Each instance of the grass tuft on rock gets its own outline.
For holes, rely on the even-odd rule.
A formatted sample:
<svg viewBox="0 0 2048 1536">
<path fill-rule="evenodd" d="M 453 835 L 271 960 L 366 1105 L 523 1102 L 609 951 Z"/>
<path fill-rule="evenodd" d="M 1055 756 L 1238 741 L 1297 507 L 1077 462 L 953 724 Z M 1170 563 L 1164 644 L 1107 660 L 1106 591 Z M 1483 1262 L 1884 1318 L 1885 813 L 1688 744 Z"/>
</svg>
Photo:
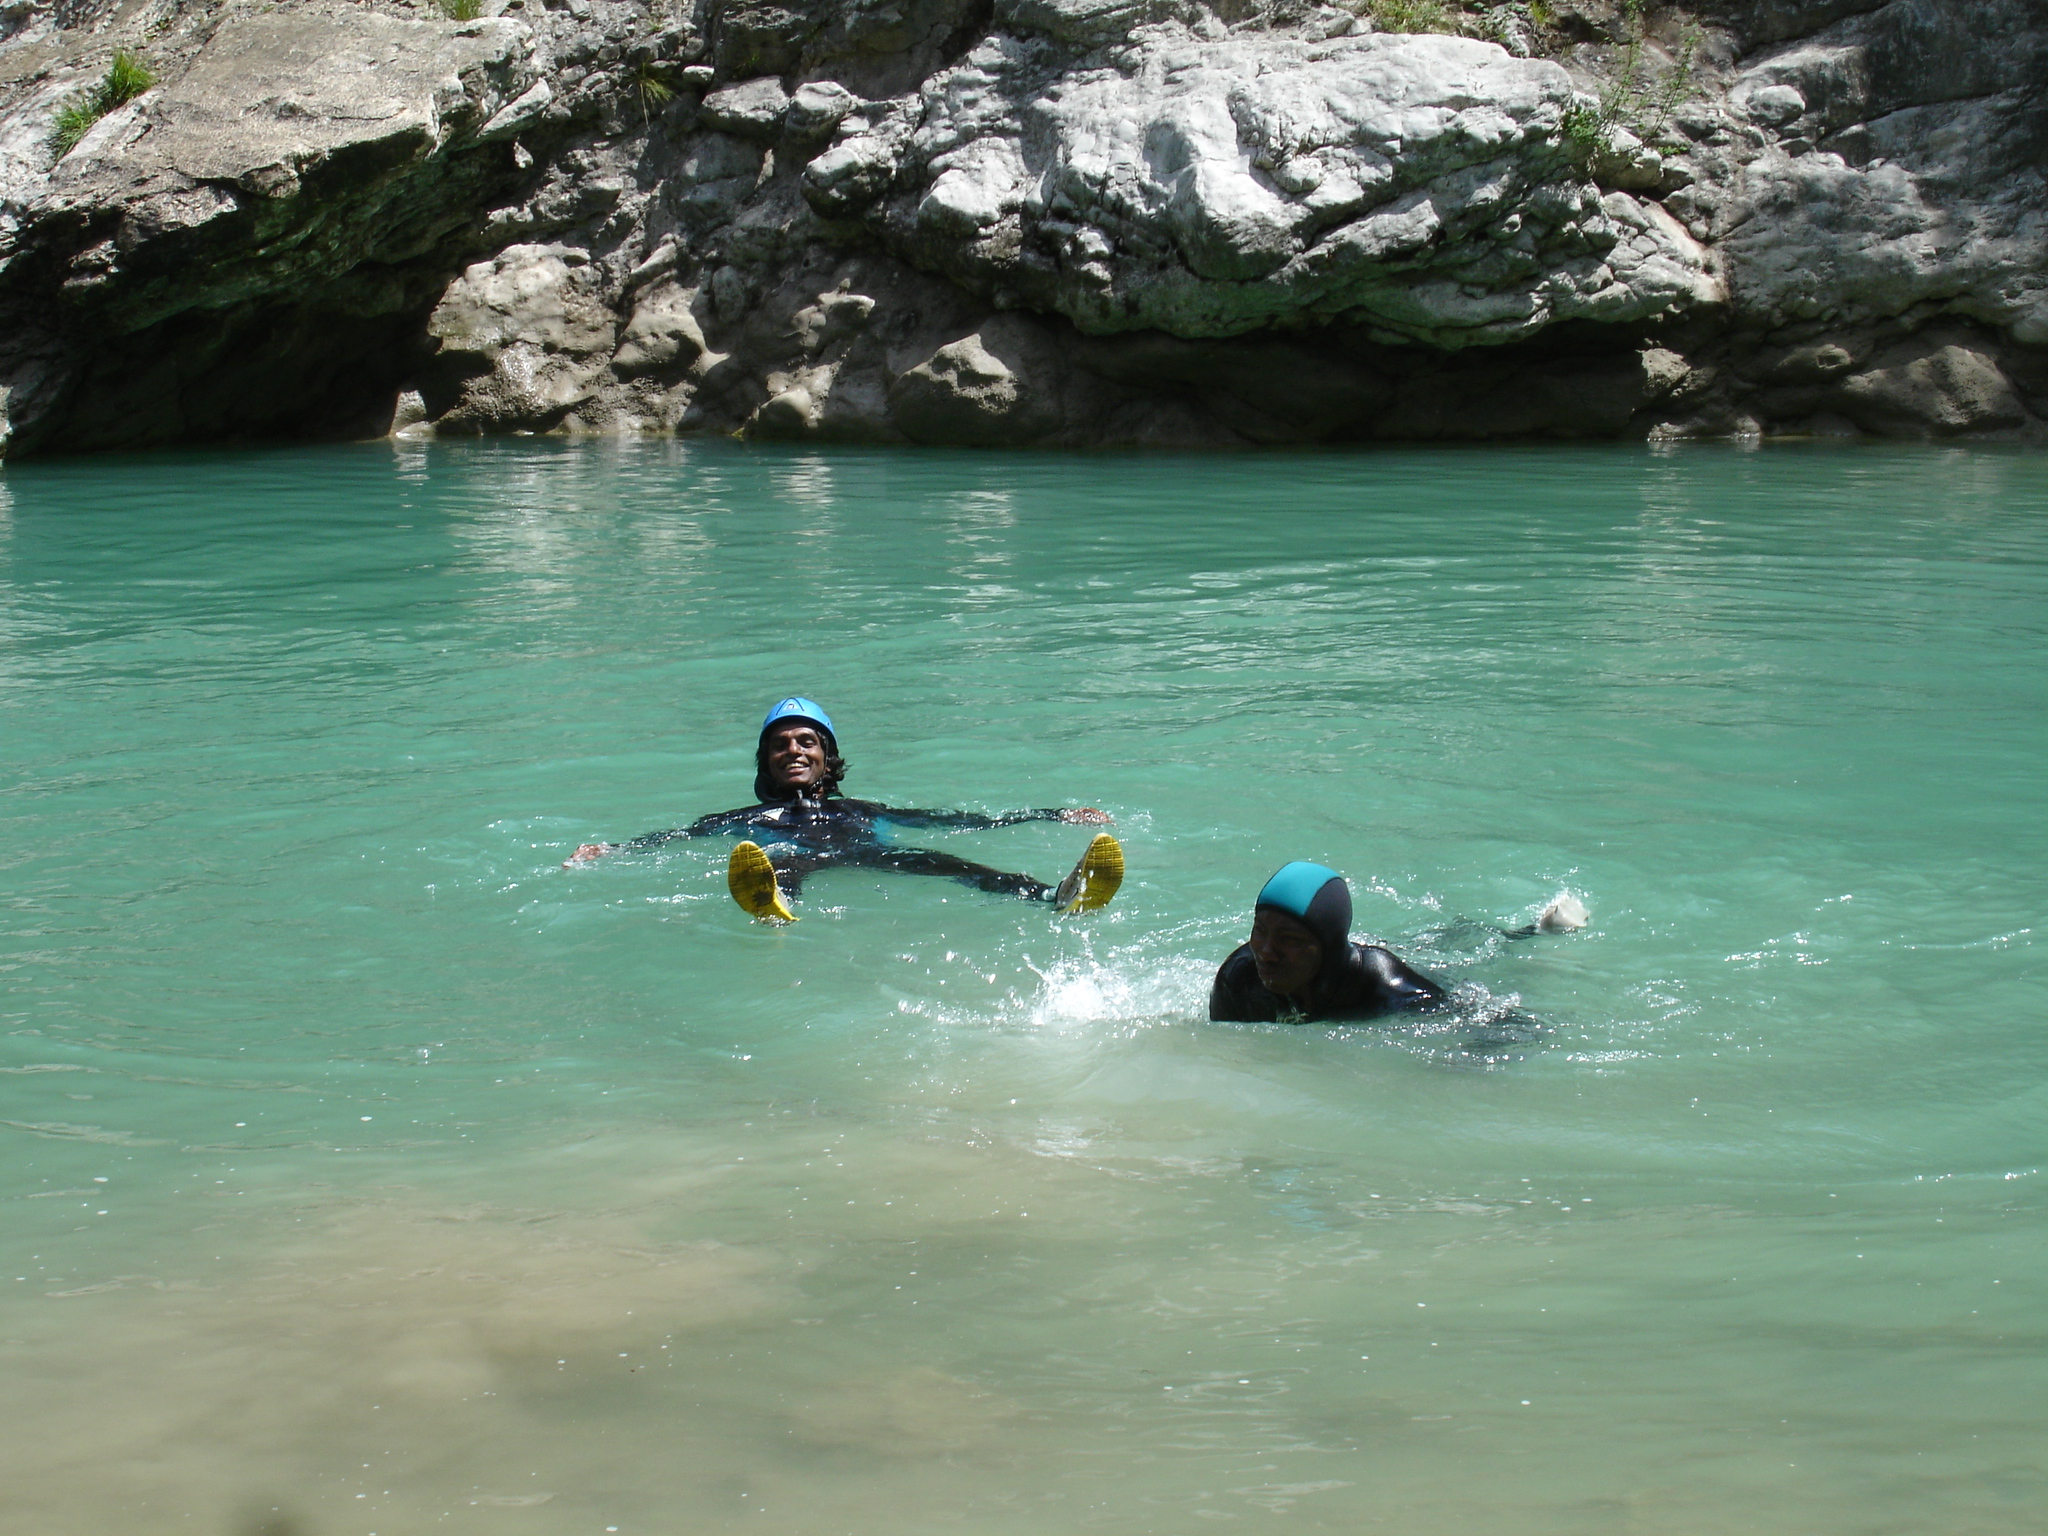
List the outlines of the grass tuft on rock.
<svg viewBox="0 0 2048 1536">
<path fill-rule="evenodd" d="M 116 53 L 106 72 L 98 82 L 63 104 L 54 116 L 48 143 L 59 159 L 66 155 L 102 117 L 146 92 L 155 82 L 155 76 L 135 54 L 123 51 Z"/>
<path fill-rule="evenodd" d="M 631 83 L 639 101 L 644 123 L 675 99 L 676 87 L 660 66 L 651 62 L 639 65 L 634 72 Z"/>
<path fill-rule="evenodd" d="M 1645 56 L 1646 33 L 1643 0 L 1624 0 L 1625 40 L 1612 75 L 1595 106 L 1581 101 L 1566 111 L 1562 126 L 1565 142 L 1577 158 L 1584 162 L 1600 151 L 1613 129 L 1625 129 L 1646 144 L 1656 144 L 1677 107 L 1699 90 L 1697 63 L 1702 34 L 1698 26 L 1687 27 L 1668 66 L 1659 73 Z"/>
<path fill-rule="evenodd" d="M 1468 20 L 1459 7 L 1436 0 L 1368 0 L 1362 11 L 1380 31 L 1393 33 L 1461 35 L 1465 29 Z"/>
<path fill-rule="evenodd" d="M 460 22 L 476 20 L 482 15 L 482 0 L 435 0 L 436 8 L 449 20 Z"/>
<path fill-rule="evenodd" d="M 1460 36 L 1498 42 L 1519 54 L 1512 40 L 1517 31 L 1526 34 L 1530 27 L 1548 26 L 1552 12 L 1539 0 L 1526 4 L 1497 5 L 1474 12 L 1465 0 L 1348 0 L 1348 8 L 1371 23 L 1375 30 L 1384 33 Z"/>
</svg>

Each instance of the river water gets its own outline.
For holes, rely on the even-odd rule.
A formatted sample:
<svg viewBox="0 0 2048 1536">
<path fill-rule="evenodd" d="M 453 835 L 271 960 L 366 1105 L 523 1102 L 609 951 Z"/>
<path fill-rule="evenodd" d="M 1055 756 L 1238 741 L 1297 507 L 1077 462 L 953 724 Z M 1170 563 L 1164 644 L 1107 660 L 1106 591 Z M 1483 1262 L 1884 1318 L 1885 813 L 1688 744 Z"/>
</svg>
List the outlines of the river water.
<svg viewBox="0 0 2048 1536">
<path fill-rule="evenodd" d="M 1342 1531 L 1540 1536 L 2036 1532 L 2047 1497 L 2047 987 L 2034 951 L 2048 901 L 2048 459 L 2017 452 L 1859 446 L 1070 457 L 530 441 L 22 463 L 0 475 L 0 720 L 7 788 L 0 1012 L 0 1500 L 37 1536 L 788 1533 Z M 561 868 L 566 851 L 746 803 L 759 714 L 794 691 L 834 712 L 855 793 L 915 807 L 1103 806 L 1117 818 L 1132 876 L 1112 908 L 1077 922 L 938 881 L 860 871 L 815 875 L 794 927 L 750 925 L 724 897 L 722 841 Z M 1205 991 L 1266 873 L 1299 856 L 1351 876 L 1360 926 L 1456 987 L 1468 1016 L 1519 1006 L 1549 1033 L 1501 1057 L 1428 1029 L 1211 1026 Z M 1051 880 L 1078 854 L 1086 829 L 1041 823 L 920 840 Z M 1495 936 L 1569 890 L 1593 911 L 1587 931 L 1509 944 Z"/>
</svg>

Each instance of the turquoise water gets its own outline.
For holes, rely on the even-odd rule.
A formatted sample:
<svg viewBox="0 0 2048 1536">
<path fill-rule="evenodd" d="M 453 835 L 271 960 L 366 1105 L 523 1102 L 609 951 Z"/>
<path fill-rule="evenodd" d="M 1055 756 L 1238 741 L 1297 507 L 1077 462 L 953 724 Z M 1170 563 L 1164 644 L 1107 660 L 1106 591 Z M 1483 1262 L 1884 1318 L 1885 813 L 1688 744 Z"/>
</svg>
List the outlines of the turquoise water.
<svg viewBox="0 0 2048 1536">
<path fill-rule="evenodd" d="M 13 1529 L 43 1533 L 774 1533 L 1352 1531 L 1413 1533 L 2034 1532 L 2044 1500 L 2047 1033 L 2035 934 L 2044 919 L 2048 458 L 1913 448 L 1475 450 L 1357 455 L 1055 457 L 525 442 L 23 463 L 0 475 L 0 729 L 7 744 L 0 1017 L 0 1473 Z M 826 701 L 862 795 L 927 807 L 1097 804 L 1115 814 L 1133 874 L 1114 907 L 1076 923 L 934 880 L 827 871 L 787 930 L 749 925 L 723 896 L 722 842 L 562 869 L 567 851 L 747 802 L 753 722 L 789 691 Z M 1266 872 L 1297 856 L 1345 869 L 1367 930 L 1458 987 L 1468 1016 L 1516 1005 L 1550 1023 L 1546 1039 L 1493 1062 L 1423 1029 L 1210 1026 L 1205 989 Z M 1087 834 L 1044 823 L 923 841 L 1052 880 Z M 1568 889 L 1593 910 L 1587 932 L 1508 945 L 1491 935 Z"/>
</svg>

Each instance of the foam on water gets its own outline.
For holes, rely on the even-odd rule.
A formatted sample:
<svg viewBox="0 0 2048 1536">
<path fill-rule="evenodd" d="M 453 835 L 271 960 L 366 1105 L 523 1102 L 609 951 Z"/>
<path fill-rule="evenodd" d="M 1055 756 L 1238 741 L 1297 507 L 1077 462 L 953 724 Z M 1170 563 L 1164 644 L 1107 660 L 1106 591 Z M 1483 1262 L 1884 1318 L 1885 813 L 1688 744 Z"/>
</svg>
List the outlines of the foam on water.
<svg viewBox="0 0 2048 1536">
<path fill-rule="evenodd" d="M 1624 449 L 1096 459 L 521 442 L 8 465 L 0 485 L 0 728 L 10 746 L 0 1051 L 0 1413 L 10 1529 L 71 1533 L 1008 1532 L 1371 1529 L 1450 1533 L 2031 1532 L 2042 1503 L 2044 992 L 2031 955 L 2044 916 L 2048 468 L 2018 451 Z M 1098 804 L 1115 815 L 1131 875 L 1113 907 L 1076 923 L 940 883 L 851 870 L 814 875 L 793 928 L 748 925 L 725 900 L 723 842 L 561 868 L 575 844 L 673 825 L 743 800 L 760 709 L 793 691 L 831 707 L 861 795 L 928 807 Z M 1352 876 L 1358 926 L 1455 988 L 1450 1017 L 1370 1026 L 1210 1026 L 1202 1005 L 1261 880 L 1295 856 Z M 920 840 L 1047 880 L 1072 865 L 1084 829 L 1040 823 Z M 1593 910 L 1583 932 L 1504 939 L 1564 891 Z"/>
</svg>

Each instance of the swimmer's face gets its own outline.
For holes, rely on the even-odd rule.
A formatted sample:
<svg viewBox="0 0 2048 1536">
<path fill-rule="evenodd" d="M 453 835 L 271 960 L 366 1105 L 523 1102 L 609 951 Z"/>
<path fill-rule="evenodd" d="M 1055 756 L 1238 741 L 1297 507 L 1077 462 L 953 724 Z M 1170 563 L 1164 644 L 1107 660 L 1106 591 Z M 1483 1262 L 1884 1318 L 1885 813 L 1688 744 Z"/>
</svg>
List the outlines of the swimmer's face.
<svg viewBox="0 0 2048 1536">
<path fill-rule="evenodd" d="M 1284 997 L 1305 997 L 1312 988 L 1322 963 L 1322 946 L 1312 930 L 1295 917 L 1269 906 L 1257 908 L 1249 942 L 1259 980 L 1267 989 Z"/>
<path fill-rule="evenodd" d="M 779 727 L 770 732 L 767 745 L 767 764 L 771 779 L 781 787 L 798 790 L 816 787 L 823 782 L 826 769 L 826 752 L 824 740 L 814 727 L 799 722 Z"/>
</svg>

